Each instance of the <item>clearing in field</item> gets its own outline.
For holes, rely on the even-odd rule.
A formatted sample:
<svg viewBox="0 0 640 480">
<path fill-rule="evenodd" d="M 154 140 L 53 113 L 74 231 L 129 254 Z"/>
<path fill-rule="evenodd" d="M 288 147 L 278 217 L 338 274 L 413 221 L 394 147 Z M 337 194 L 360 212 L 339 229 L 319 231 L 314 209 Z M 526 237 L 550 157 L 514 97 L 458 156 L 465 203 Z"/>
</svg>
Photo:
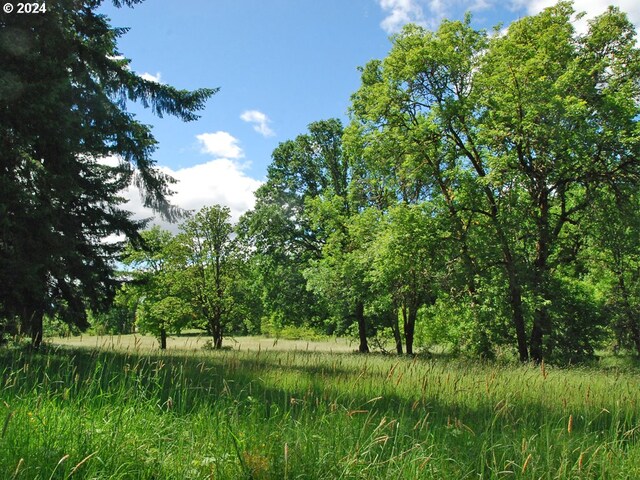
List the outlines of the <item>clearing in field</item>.
<svg viewBox="0 0 640 480">
<path fill-rule="evenodd" d="M 339 338 L 323 341 L 294 340 L 251 336 L 228 337 L 223 340 L 223 349 L 239 351 L 296 351 L 338 353 L 352 353 L 357 349 L 357 345 L 347 339 Z M 104 349 L 133 350 L 141 349 L 147 351 L 159 350 L 157 339 L 151 336 L 129 334 L 129 335 L 82 336 L 56 337 L 50 341 L 55 345 L 82 347 L 94 347 Z M 211 344 L 211 338 L 205 335 L 191 334 L 167 337 L 167 350 L 196 351 L 204 349 Z"/>
</svg>

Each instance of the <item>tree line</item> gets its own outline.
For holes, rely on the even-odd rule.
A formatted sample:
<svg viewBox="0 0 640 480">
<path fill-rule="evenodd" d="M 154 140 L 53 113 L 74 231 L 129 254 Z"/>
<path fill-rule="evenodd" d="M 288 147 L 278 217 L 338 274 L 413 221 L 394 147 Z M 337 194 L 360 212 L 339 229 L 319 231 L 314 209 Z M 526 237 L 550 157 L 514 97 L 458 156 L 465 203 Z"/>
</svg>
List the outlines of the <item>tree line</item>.
<svg viewBox="0 0 640 480">
<path fill-rule="evenodd" d="M 585 34 L 576 34 L 572 21 L 576 14 L 570 2 L 561 2 L 539 14 L 515 21 L 506 32 L 474 29 L 468 16 L 462 21 L 443 21 L 435 32 L 410 24 L 392 38 L 390 54 L 361 68 L 361 86 L 352 96 L 349 124 L 333 119 L 311 123 L 307 132 L 280 144 L 273 153 L 265 183 L 256 191 L 256 205 L 233 226 L 227 207 L 209 206 L 182 222 L 178 236 L 154 228 L 132 238 L 119 257 L 128 267 L 121 274 L 122 286 L 113 289 L 116 302 L 105 314 L 94 314 L 95 322 L 123 326 L 117 319 L 136 317 L 138 328 L 156 333 L 164 344 L 167 334 L 192 325 L 207 329 L 217 349 L 226 333 L 266 333 L 294 325 L 329 334 L 355 335 L 360 352 L 367 352 L 374 338 L 390 338 L 398 353 L 414 354 L 417 345 L 442 344 L 489 359 L 501 350 L 513 351 L 519 360 L 575 362 L 595 356 L 595 350 L 611 343 L 640 351 L 640 296 L 638 187 L 640 168 L 640 51 L 636 45 L 636 31 L 624 13 L 613 7 L 591 21 Z M 213 92 L 202 90 L 199 101 Z"/>
</svg>

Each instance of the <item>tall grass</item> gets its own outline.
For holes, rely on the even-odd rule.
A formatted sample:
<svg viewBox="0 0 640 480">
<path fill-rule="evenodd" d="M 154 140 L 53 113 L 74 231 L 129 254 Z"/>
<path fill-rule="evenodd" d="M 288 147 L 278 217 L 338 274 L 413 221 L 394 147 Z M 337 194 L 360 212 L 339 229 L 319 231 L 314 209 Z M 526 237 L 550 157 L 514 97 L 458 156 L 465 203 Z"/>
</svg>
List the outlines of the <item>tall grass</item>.
<svg viewBox="0 0 640 480">
<path fill-rule="evenodd" d="M 471 362 L 300 352 L 266 352 L 152 353 L 62 349 L 43 354 L 8 351 L 0 352 L 0 478 L 47 479 L 86 478 L 158 479 L 211 478 L 283 479 L 454 478 L 640 478 L 640 379 L 632 372 L 509 366 Z"/>
</svg>

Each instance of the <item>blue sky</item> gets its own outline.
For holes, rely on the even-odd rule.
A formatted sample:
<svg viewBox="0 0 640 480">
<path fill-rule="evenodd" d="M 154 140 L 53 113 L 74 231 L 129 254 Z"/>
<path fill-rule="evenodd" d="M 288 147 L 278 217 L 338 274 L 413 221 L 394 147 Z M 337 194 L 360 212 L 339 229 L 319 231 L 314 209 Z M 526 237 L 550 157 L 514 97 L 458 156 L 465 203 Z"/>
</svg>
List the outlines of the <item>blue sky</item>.
<svg viewBox="0 0 640 480">
<path fill-rule="evenodd" d="M 184 208 L 195 209 L 214 203 L 229 205 L 235 218 L 253 206 L 253 191 L 264 181 L 272 150 L 280 143 L 304 132 L 309 122 L 334 117 L 341 118 L 346 124 L 350 96 L 359 86 L 358 67 L 375 58 L 384 58 L 390 48 L 389 37 L 407 22 L 416 22 L 435 29 L 442 18 L 461 19 L 466 11 L 472 11 L 474 26 L 489 29 L 501 22 L 505 27 L 515 19 L 538 12 L 556 2 L 548 0 L 162 0 L 148 0 L 134 8 L 115 9 L 107 0 L 100 11 L 110 17 L 112 25 L 131 28 L 119 41 L 120 53 L 131 60 L 131 68 L 138 73 L 179 88 L 220 87 L 220 91 L 211 98 L 198 121 L 187 123 L 168 117 L 160 119 L 141 108 L 132 109 L 142 122 L 151 125 L 159 146 L 155 156 L 156 163 L 179 180 L 173 202 Z M 636 25 L 640 24 L 640 3 L 635 0 L 591 0 L 574 2 L 575 8 L 591 15 L 603 12 L 608 4 L 615 4 L 628 13 Z M 137 193 L 129 191 L 129 208 L 141 216 L 150 216 L 150 212 L 143 212 Z"/>
</svg>

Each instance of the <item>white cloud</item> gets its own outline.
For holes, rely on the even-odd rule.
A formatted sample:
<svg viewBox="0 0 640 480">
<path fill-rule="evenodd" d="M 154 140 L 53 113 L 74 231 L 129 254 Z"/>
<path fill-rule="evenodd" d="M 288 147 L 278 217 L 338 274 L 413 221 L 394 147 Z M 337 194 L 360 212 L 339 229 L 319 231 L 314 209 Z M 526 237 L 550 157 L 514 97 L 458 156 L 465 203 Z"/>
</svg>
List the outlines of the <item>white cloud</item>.
<svg viewBox="0 0 640 480">
<path fill-rule="evenodd" d="M 207 153 L 219 158 L 234 159 L 242 158 L 244 155 L 243 149 L 239 146 L 239 141 L 229 133 L 224 131 L 218 131 L 213 133 L 205 133 L 201 134 L 196 137 L 202 145 L 201 149 L 202 153 Z"/>
<path fill-rule="evenodd" d="M 441 19 L 461 14 L 464 10 L 474 12 L 505 7 L 515 11 L 523 11 L 528 15 L 534 15 L 540 13 L 543 9 L 557 4 L 557 0 L 510 0 L 500 3 L 496 0 L 377 0 L 378 4 L 387 15 L 381 23 L 381 27 L 389 34 L 396 33 L 407 23 L 414 23 L 436 29 Z M 628 14 L 629 18 L 636 28 L 640 28 L 640 2 L 636 0 L 574 0 L 574 9 L 578 12 L 586 12 L 586 17 L 575 23 L 578 33 L 585 33 L 587 29 L 587 20 L 605 12 L 609 5 L 617 6 L 622 11 Z"/>
<path fill-rule="evenodd" d="M 236 218 L 243 213 L 253 207 L 255 202 L 254 192 L 260 186 L 261 182 L 246 175 L 242 170 L 242 166 L 228 159 L 215 159 L 205 163 L 182 169 L 171 174 L 179 181 L 173 200 L 176 204 L 184 208 L 196 210 L 206 205 L 219 204 L 229 206 Z"/>
<path fill-rule="evenodd" d="M 383 11 L 388 12 L 387 17 L 381 22 L 381 26 L 387 33 L 391 34 L 399 32 L 405 24 L 412 23 L 433 28 L 437 28 L 440 21 L 447 16 L 464 11 L 477 11 L 491 9 L 496 0 L 377 0 Z M 523 0 L 512 0 L 515 1 L 525 1 Z"/>
<path fill-rule="evenodd" d="M 148 81 L 154 82 L 157 83 L 162 83 L 161 80 L 161 74 L 162 73 L 158 72 L 154 75 L 147 72 L 144 73 L 139 75 L 142 78 Z"/>
<path fill-rule="evenodd" d="M 175 170 L 168 167 L 158 167 L 162 171 L 178 181 L 169 187 L 174 193 L 169 199 L 172 204 L 186 210 L 199 211 L 202 207 L 217 204 L 228 206 L 231 211 L 232 221 L 237 221 L 242 214 L 254 207 L 255 201 L 254 191 L 263 183 L 247 175 L 244 170 L 246 165 L 237 160 L 244 157 L 244 153 L 238 144 L 238 140 L 227 132 L 219 131 L 196 136 L 202 145 L 202 153 L 211 154 L 213 158 L 203 163 Z M 179 230 L 177 224 L 171 224 L 160 219 L 158 214 L 143 206 L 139 188 L 131 186 L 120 194 L 128 202 L 121 207 L 131 211 L 136 219 L 152 218 L 151 222 L 175 233 Z M 121 162 L 114 156 L 101 159 L 101 163 L 114 166 Z"/>
<path fill-rule="evenodd" d="M 640 2 L 637 0 L 599 0 L 579 1 L 574 1 L 574 9 L 578 12 L 586 12 L 585 17 L 576 23 L 576 30 L 580 33 L 586 33 L 587 29 L 587 20 L 591 19 L 605 12 L 609 5 L 617 6 L 628 15 L 630 20 L 637 28 L 640 27 Z M 557 0 L 511 0 L 511 6 L 515 9 L 524 9 L 530 16 L 539 13 L 544 9 L 556 4 Z"/>
<path fill-rule="evenodd" d="M 249 110 L 242 113 L 240 117 L 243 121 L 253 124 L 253 129 L 265 137 L 275 136 L 275 132 L 269 127 L 270 120 L 267 115 L 257 110 Z"/>
<path fill-rule="evenodd" d="M 467 9 L 473 12 L 474 12 L 486 10 L 493 8 L 493 0 L 474 0 L 472 4 Z"/>
<path fill-rule="evenodd" d="M 381 22 L 381 26 L 388 34 L 397 33 L 406 23 L 416 23 L 420 24 L 424 23 L 424 14 L 423 9 L 418 0 L 378 0 L 381 7 L 384 11 L 388 13 L 387 17 Z M 435 0 L 437 4 L 440 0 Z"/>
<path fill-rule="evenodd" d="M 170 198 L 170 203 L 186 210 L 199 211 L 202 207 L 217 204 L 228 206 L 231 211 L 232 221 L 237 221 L 242 214 L 254 207 L 255 201 L 254 192 L 260 186 L 261 182 L 246 175 L 241 165 L 229 159 L 221 158 L 178 170 L 162 167 L 162 171 L 179 181 L 170 187 L 175 193 Z M 151 210 L 143 206 L 139 190 L 132 186 L 121 194 L 128 202 L 122 207 L 134 213 L 135 219 L 149 218 L 153 217 L 151 223 L 176 233 L 179 225 L 169 223 L 162 220 Z"/>
</svg>

